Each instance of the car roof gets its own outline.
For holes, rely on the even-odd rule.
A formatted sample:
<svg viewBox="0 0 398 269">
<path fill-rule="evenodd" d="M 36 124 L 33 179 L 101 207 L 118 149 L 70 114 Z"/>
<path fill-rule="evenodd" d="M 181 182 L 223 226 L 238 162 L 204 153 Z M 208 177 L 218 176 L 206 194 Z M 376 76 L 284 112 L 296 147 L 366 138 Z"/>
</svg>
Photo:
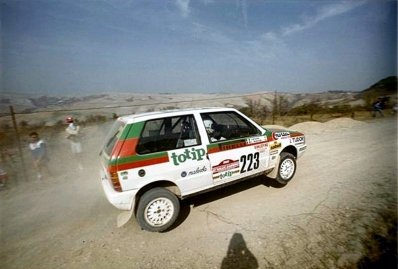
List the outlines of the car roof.
<svg viewBox="0 0 398 269">
<path fill-rule="evenodd" d="M 127 123 L 131 123 L 149 120 L 151 119 L 155 119 L 161 117 L 168 117 L 177 116 L 189 113 L 197 113 L 195 112 L 202 113 L 212 112 L 231 111 L 235 111 L 237 110 L 233 108 L 217 107 L 206 107 L 202 108 L 188 108 L 180 109 L 166 110 L 162 110 L 151 112 L 147 112 L 135 114 L 128 115 L 120 117 L 119 120 L 120 120 Z"/>
</svg>

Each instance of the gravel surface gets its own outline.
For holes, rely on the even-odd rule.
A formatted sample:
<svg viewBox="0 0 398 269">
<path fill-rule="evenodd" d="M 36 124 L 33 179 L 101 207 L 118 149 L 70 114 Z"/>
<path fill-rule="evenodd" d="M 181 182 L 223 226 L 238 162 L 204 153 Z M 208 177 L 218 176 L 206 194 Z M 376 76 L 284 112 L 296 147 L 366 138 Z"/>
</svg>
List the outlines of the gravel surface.
<svg viewBox="0 0 398 269">
<path fill-rule="evenodd" d="M 98 151 L 108 126 L 85 127 L 85 152 L 82 171 L 77 169 L 77 160 L 71 157 L 63 134 L 45 135 L 50 147 L 52 177 L 39 181 L 33 177 L 21 179 L 22 170 L 15 172 L 5 188 L 0 191 L 1 227 L 0 268 L 195 268 L 355 268 L 361 265 L 382 263 L 389 259 L 396 263 L 397 155 L 396 118 L 377 119 L 366 123 L 344 118 L 324 123 L 307 122 L 294 125 L 288 129 L 306 132 L 307 152 L 298 162 L 298 170 L 293 180 L 286 187 L 280 187 L 270 179 L 259 177 L 183 201 L 181 216 L 173 229 L 164 233 L 153 233 L 142 231 L 134 219 L 121 228 L 116 228 L 116 219 L 119 211 L 106 200 L 99 181 Z"/>
</svg>

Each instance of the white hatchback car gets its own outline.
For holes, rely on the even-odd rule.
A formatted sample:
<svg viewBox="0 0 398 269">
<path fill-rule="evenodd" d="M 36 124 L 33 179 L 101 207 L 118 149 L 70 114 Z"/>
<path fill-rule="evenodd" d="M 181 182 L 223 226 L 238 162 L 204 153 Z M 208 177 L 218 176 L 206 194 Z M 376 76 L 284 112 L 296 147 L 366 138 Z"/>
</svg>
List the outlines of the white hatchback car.
<svg viewBox="0 0 398 269">
<path fill-rule="evenodd" d="M 178 200 L 236 182 L 241 179 L 248 178 L 262 174 L 275 179 L 281 184 L 285 184 L 292 179 L 296 171 L 296 161 L 306 150 L 305 138 L 303 134 L 295 131 L 265 129 L 235 109 L 229 108 L 203 108 L 153 112 L 120 117 L 116 120 L 101 152 L 102 166 L 101 175 L 103 189 L 110 203 L 120 209 L 128 212 L 120 222 L 126 222 L 134 213 L 140 226 L 145 230 L 161 232 L 167 230 L 177 219 L 181 207 Z"/>
</svg>

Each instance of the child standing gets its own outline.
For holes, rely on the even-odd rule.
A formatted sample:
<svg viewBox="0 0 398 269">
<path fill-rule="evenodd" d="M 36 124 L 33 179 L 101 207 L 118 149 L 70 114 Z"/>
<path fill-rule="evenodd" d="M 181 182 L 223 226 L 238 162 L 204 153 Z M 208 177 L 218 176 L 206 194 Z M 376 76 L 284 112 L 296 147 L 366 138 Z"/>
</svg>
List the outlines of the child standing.
<svg viewBox="0 0 398 269">
<path fill-rule="evenodd" d="M 48 176 L 48 161 L 47 148 L 46 144 L 43 140 L 39 138 L 39 136 L 37 132 L 31 132 L 29 135 L 31 141 L 29 145 L 33 159 L 33 163 L 35 168 L 36 168 L 37 173 L 37 177 L 40 181 L 43 177 L 43 172 L 47 174 Z"/>
</svg>

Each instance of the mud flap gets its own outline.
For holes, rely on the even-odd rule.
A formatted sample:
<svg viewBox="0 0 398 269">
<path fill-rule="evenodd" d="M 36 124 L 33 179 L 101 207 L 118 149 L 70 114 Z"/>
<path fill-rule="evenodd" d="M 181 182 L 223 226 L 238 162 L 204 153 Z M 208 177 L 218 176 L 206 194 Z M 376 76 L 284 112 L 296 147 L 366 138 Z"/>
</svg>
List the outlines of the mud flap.
<svg viewBox="0 0 398 269">
<path fill-rule="evenodd" d="M 278 155 L 277 158 L 275 166 L 273 170 L 268 174 L 265 175 L 269 178 L 275 179 L 277 177 L 278 169 L 279 169 L 280 155 Z"/>
<path fill-rule="evenodd" d="M 121 212 L 117 217 L 117 227 L 119 228 L 125 225 L 131 218 L 134 212 L 133 208 L 132 210 L 126 211 Z"/>
</svg>

